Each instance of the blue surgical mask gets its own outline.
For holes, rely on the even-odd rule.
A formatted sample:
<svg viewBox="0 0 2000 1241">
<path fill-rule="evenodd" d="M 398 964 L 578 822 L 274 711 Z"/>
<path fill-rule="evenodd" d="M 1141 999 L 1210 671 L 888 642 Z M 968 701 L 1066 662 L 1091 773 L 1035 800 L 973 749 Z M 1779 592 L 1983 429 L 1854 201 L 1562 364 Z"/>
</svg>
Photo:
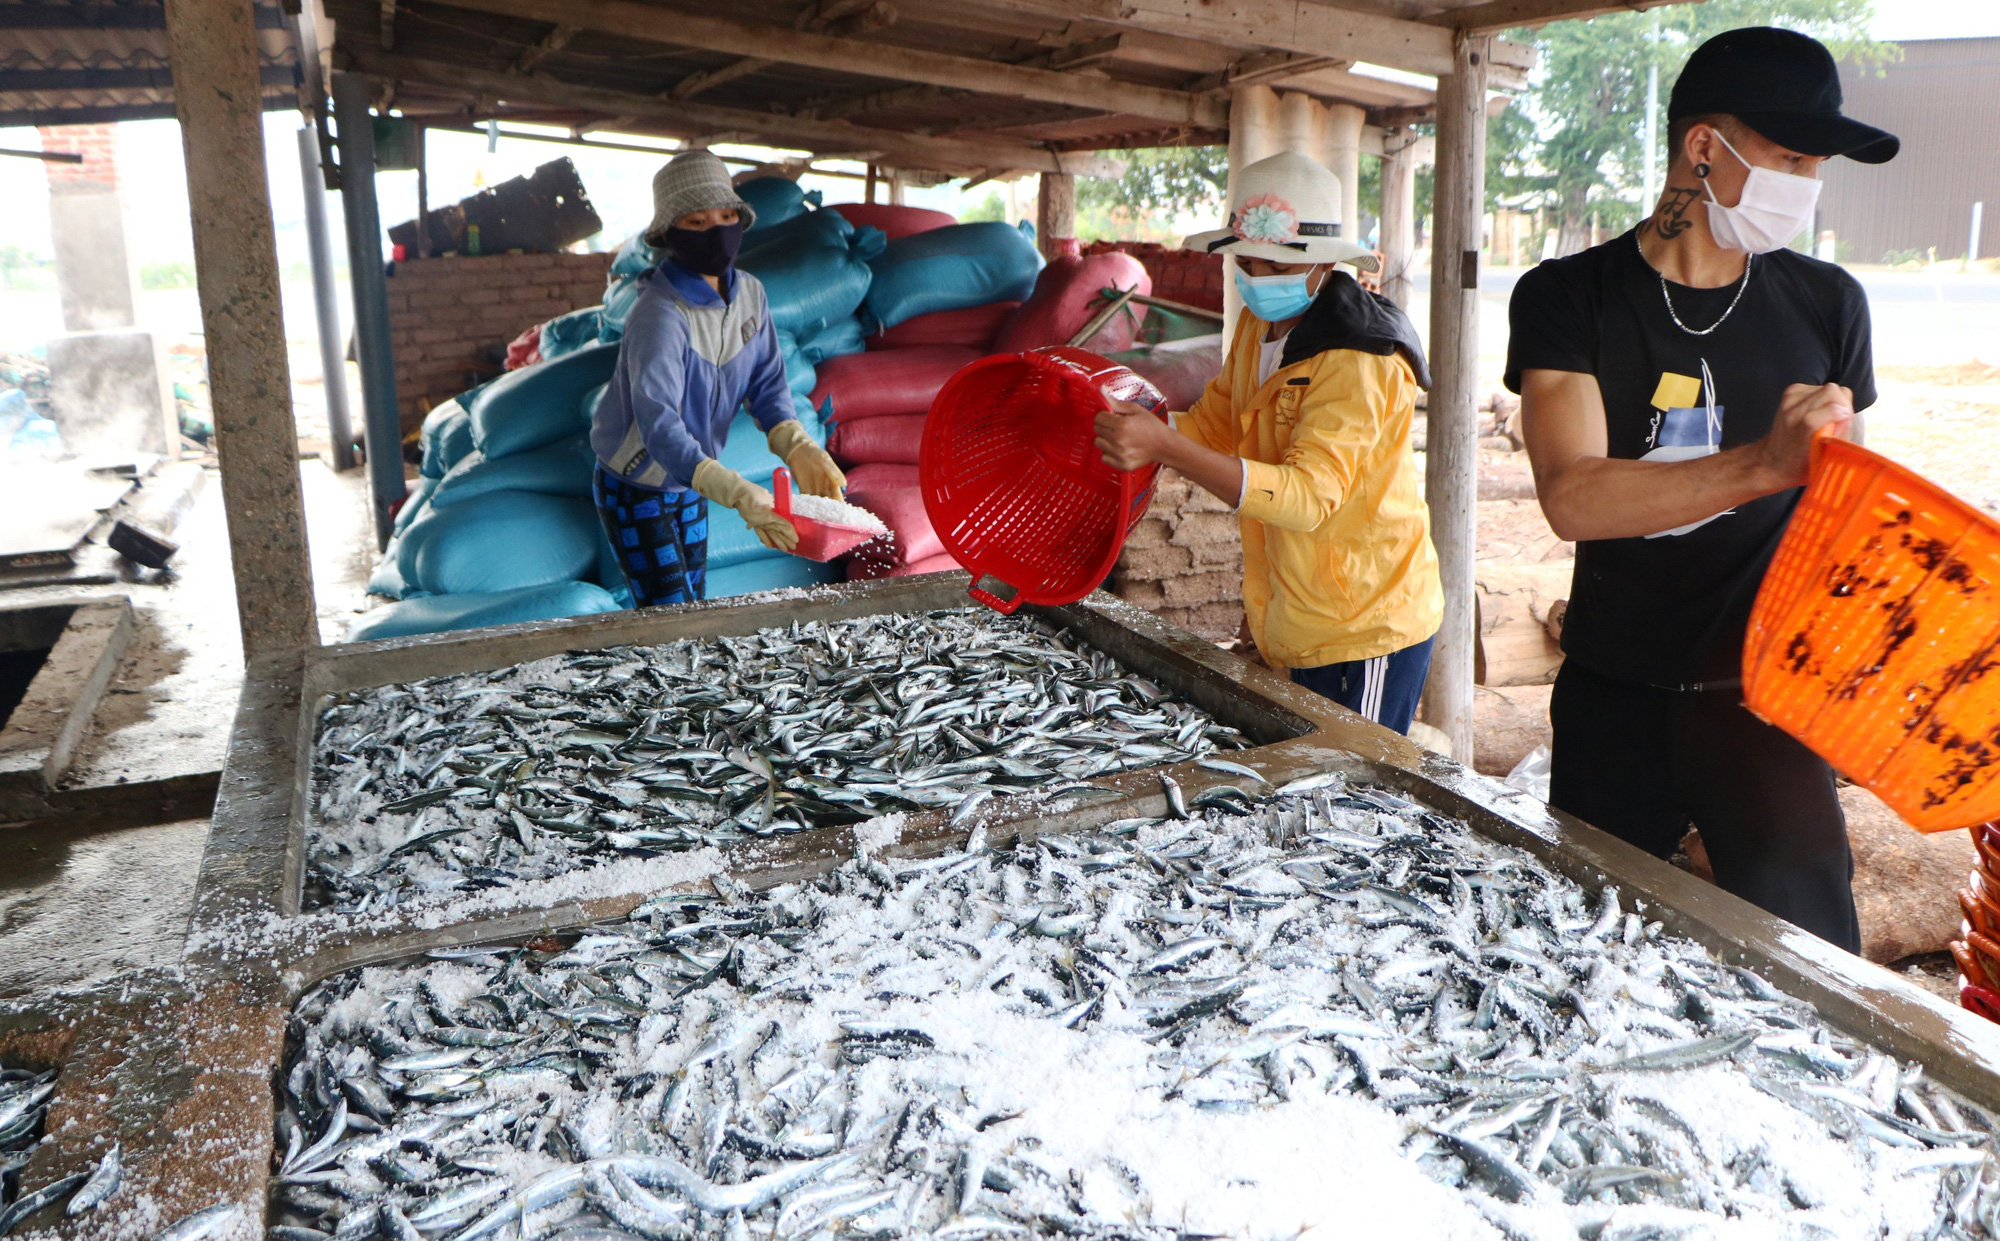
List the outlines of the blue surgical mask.
<svg viewBox="0 0 2000 1241">
<path fill-rule="evenodd" d="M 1258 318 L 1267 322 L 1280 322 L 1303 314 L 1313 302 L 1313 295 L 1308 288 L 1309 273 L 1285 274 L 1258 277 L 1247 275 L 1240 267 L 1235 273 L 1235 283 L 1246 308 Z"/>
</svg>

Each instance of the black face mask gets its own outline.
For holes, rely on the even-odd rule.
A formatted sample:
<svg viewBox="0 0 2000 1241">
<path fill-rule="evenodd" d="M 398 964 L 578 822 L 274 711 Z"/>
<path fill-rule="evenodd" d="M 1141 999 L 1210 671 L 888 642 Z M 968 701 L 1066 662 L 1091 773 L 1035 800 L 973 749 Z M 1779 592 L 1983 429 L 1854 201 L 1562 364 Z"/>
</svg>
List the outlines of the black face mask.
<svg viewBox="0 0 2000 1241">
<path fill-rule="evenodd" d="M 743 234 L 741 222 L 699 230 L 670 227 L 665 234 L 665 248 L 671 258 L 682 267 L 702 275 L 721 277 L 732 266 L 739 251 Z"/>
</svg>

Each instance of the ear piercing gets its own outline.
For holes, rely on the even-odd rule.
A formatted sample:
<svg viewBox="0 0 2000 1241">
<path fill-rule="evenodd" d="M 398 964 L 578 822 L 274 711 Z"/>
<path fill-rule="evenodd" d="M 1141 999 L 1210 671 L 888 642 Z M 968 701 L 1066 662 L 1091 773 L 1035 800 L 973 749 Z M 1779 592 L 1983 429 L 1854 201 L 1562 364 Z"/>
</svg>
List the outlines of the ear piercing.
<svg viewBox="0 0 2000 1241">
<path fill-rule="evenodd" d="M 1706 179 L 1710 174 L 1710 165 L 1706 162 L 1698 162 L 1694 168 L 1694 174 L 1700 179 Z"/>
</svg>

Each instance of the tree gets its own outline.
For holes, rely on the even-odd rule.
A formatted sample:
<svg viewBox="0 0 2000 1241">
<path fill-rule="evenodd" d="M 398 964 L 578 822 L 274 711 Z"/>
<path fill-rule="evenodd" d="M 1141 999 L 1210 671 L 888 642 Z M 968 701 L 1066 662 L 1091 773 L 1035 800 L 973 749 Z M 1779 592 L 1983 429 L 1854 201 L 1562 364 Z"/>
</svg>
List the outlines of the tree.
<svg viewBox="0 0 2000 1241">
<path fill-rule="evenodd" d="M 1105 153 L 1126 162 L 1126 172 L 1118 181 L 1081 180 L 1078 185 L 1078 207 L 1111 210 L 1122 207 L 1137 216 L 1159 211 L 1177 215 L 1187 210 L 1200 214 L 1204 208 L 1219 211 L 1227 188 L 1227 148 L 1218 145 L 1138 149 Z"/>
<path fill-rule="evenodd" d="M 1509 109 L 1488 122 L 1489 201 L 1509 198 L 1525 206 L 1551 208 L 1559 224 L 1558 252 L 1570 253 L 1586 245 L 1592 209 L 1630 219 L 1636 210 L 1632 200 L 1644 159 L 1643 132 L 1648 69 L 1658 65 L 1661 120 L 1674 82 L 1691 51 L 1712 36 L 1741 26 L 1778 25 L 1813 34 L 1847 63 L 1871 66 L 1897 54 L 1894 46 L 1875 43 L 1867 36 L 1872 0 L 1708 0 L 1704 3 L 1554 23 L 1536 29 L 1510 31 L 1510 37 L 1536 46 L 1540 62 L 1528 91 Z"/>
</svg>

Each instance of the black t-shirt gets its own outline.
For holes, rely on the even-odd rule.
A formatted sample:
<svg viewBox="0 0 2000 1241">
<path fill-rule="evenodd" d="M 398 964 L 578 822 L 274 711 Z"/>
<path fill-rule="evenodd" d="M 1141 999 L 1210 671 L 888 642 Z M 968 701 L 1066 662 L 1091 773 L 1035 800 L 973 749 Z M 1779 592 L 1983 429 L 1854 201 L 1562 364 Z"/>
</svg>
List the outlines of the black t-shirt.
<svg viewBox="0 0 2000 1241">
<path fill-rule="evenodd" d="M 1756 257 L 1735 311 L 1709 336 L 1697 336 L 1674 324 L 1658 277 L 1629 233 L 1575 255 L 1543 263 L 1521 277 L 1512 297 L 1506 385 L 1518 394 L 1523 370 L 1542 369 L 1592 374 L 1603 393 L 1611 458 L 1679 459 L 1757 441 L 1770 430 L 1784 390 L 1791 385 L 1835 383 L 1851 388 L 1857 412 L 1875 401 L 1868 308 L 1862 287 L 1841 268 L 1785 249 Z M 1758 499 L 1693 527 L 1657 536 L 1580 542 L 1562 644 L 1568 656 L 1605 675 L 1669 687 L 1739 678 L 1743 636 L 1755 595 L 1799 497 L 1796 488 Z M 1717 323 L 1738 293 L 1737 285 L 1705 290 L 1670 283 L 1673 309 L 1684 324 L 1697 329 Z"/>
</svg>

